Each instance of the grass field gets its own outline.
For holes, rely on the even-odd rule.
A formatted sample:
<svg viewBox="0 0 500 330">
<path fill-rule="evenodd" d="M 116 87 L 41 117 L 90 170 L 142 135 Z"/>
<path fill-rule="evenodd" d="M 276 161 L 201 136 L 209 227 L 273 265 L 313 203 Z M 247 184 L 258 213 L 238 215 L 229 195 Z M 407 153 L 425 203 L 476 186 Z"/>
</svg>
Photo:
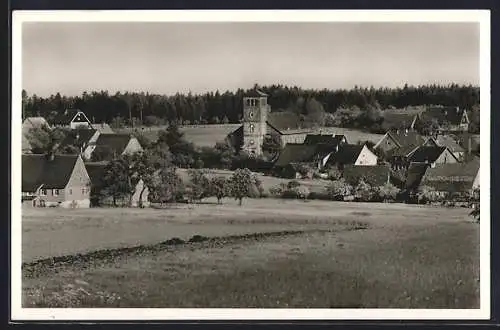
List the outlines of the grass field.
<svg viewBox="0 0 500 330">
<path fill-rule="evenodd" d="M 27 262 L 42 258 L 87 252 L 95 250 L 157 243 L 176 237 L 187 239 L 194 235 L 217 236 L 288 230 L 303 230 L 326 229 L 339 221 L 347 222 L 358 221 L 369 223 L 371 227 L 430 225 L 437 223 L 457 223 L 470 220 L 467 209 L 449 209 L 399 204 L 353 203 L 318 201 L 301 202 L 292 200 L 274 199 L 245 199 L 241 208 L 233 199 L 226 199 L 223 205 L 217 205 L 215 199 L 206 199 L 207 204 L 191 205 L 175 205 L 167 209 L 147 209 L 103 208 L 81 209 L 24 208 L 22 214 L 22 225 L 23 261 Z"/>
<path fill-rule="evenodd" d="M 226 124 L 224 125 L 187 126 L 180 127 L 180 131 L 184 133 L 187 140 L 198 146 L 213 146 L 218 142 L 222 142 L 229 133 L 237 129 L 241 124 Z M 367 140 L 376 143 L 383 136 L 380 134 L 375 134 L 364 132 L 358 130 L 343 128 L 325 127 L 321 129 L 322 134 L 345 134 L 349 143 L 356 143 L 359 141 L 365 141 Z M 146 137 L 153 141 L 157 140 L 158 133 L 160 130 L 164 130 L 167 126 L 159 126 L 157 127 L 145 127 L 144 129 L 140 129 Z M 132 129 L 124 129 L 116 131 L 119 132 L 129 133 L 133 131 Z M 319 128 L 317 133 L 319 135 Z"/>
<path fill-rule="evenodd" d="M 97 260 L 45 269 L 41 274 L 33 276 L 33 268 L 24 271 L 23 290 L 23 306 L 28 307 L 192 307 L 321 308 L 479 308 L 479 268 L 478 227 L 470 223 L 455 224 L 439 224 L 428 227 L 424 226 L 354 230 L 332 228 L 330 232 L 316 232 L 249 239 L 233 239 L 184 244 L 137 254 L 130 252 L 108 261 Z"/>
</svg>

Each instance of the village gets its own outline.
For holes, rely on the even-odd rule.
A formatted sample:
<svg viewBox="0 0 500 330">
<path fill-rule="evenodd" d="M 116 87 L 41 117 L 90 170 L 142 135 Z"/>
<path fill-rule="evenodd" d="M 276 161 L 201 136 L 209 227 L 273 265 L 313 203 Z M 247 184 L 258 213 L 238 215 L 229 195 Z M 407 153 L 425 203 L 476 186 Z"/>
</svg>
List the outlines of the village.
<svg viewBox="0 0 500 330">
<path fill-rule="evenodd" d="M 468 133 L 469 119 L 468 110 L 457 107 L 431 106 L 419 111 L 386 109 L 383 113 L 384 126 L 387 130 L 378 141 L 358 141 L 354 143 L 349 135 L 335 134 L 335 128 L 303 127 L 299 117 L 291 113 L 273 111 L 267 101 L 268 95 L 257 89 L 252 89 L 243 96 L 243 116 L 240 127 L 228 134 L 224 140 L 217 143 L 219 150 L 222 146 L 231 152 L 230 157 L 246 156 L 231 169 L 249 167 L 253 174 L 284 179 L 279 187 L 262 187 L 262 178 L 257 181 L 259 193 L 253 194 L 250 186 L 241 197 L 289 197 L 303 199 L 314 198 L 351 201 L 397 201 L 405 203 L 434 202 L 474 207 L 471 201 L 478 200 L 479 186 L 479 135 Z M 108 205 L 117 205 L 115 196 L 104 201 L 94 202 L 93 192 L 106 190 L 106 176 L 110 169 L 109 164 L 121 157 L 144 153 L 145 147 L 141 145 L 140 131 L 136 130 L 129 133 L 114 132 L 108 123 L 93 123 L 84 112 L 74 109 L 67 109 L 50 124 L 42 117 L 28 117 L 23 119 L 22 194 L 23 205 L 34 207 L 84 208 Z M 133 190 L 126 196 L 122 195 L 122 206 L 143 207 L 159 201 L 158 194 L 149 193 L 151 189 L 139 174 L 135 173 Z M 51 149 L 36 147 L 37 130 L 52 130 L 64 127 L 64 134 Z M 323 192 L 300 188 L 298 180 L 329 182 Z M 430 119 L 440 125 L 429 135 L 422 135 L 415 129 Z M 190 201 L 210 196 L 213 189 L 205 187 Z M 230 186 L 220 197 L 233 197 Z M 194 171 L 185 169 L 191 174 L 191 184 L 201 184 L 199 179 L 193 183 Z M 184 190 L 184 195 L 194 194 L 192 190 Z M 185 196 L 168 201 L 186 200 Z M 184 175 L 185 184 L 190 180 Z M 197 166 L 201 174 L 203 166 Z"/>
</svg>

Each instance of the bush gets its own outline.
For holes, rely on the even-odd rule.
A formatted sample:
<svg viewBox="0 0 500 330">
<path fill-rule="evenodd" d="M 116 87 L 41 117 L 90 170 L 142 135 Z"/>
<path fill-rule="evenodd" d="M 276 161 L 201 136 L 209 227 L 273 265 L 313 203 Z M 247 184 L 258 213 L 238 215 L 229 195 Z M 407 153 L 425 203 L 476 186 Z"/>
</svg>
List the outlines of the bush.
<svg viewBox="0 0 500 330">
<path fill-rule="evenodd" d="M 272 197 L 281 197 L 284 191 L 281 185 L 277 185 L 270 188 L 269 187 L 269 192 Z"/>
<path fill-rule="evenodd" d="M 305 200 L 307 199 L 310 193 L 309 189 L 307 187 L 303 186 L 298 186 L 294 188 L 293 189 L 293 190 L 295 193 L 297 197 L 297 198 Z"/>
<path fill-rule="evenodd" d="M 300 186 L 300 183 L 296 180 L 291 180 L 293 181 L 289 181 L 287 185 L 287 189 L 291 189 L 290 190 Z"/>
<path fill-rule="evenodd" d="M 364 180 L 360 180 L 360 181 L 356 187 L 355 186 L 354 193 L 355 199 L 356 201 L 367 202 L 372 201 L 374 198 L 374 191 L 372 187 L 366 182 Z"/>
<path fill-rule="evenodd" d="M 343 200 L 344 196 L 347 196 L 352 194 L 352 190 L 353 190 L 352 186 L 347 183 L 344 179 L 338 179 L 340 180 L 336 180 L 329 184 L 326 188 L 326 193 L 328 197 L 332 200 Z"/>
<path fill-rule="evenodd" d="M 377 189 L 377 193 L 380 200 L 385 202 L 386 201 L 395 201 L 400 191 L 398 188 L 393 185 L 389 183 L 388 183 L 383 186 L 378 187 Z"/>
</svg>

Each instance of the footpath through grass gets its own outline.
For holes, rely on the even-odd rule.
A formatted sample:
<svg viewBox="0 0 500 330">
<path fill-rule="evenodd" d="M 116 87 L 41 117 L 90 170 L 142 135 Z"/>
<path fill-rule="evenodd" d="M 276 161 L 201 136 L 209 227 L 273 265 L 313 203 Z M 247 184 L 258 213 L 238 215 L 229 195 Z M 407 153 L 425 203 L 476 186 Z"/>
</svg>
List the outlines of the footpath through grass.
<svg viewBox="0 0 500 330">
<path fill-rule="evenodd" d="M 215 307 L 360 308 L 479 308 L 479 225 L 465 222 L 430 226 L 370 228 L 363 229 L 346 226 L 329 232 L 322 231 L 265 236 L 212 240 L 147 251 L 137 254 L 124 254 L 107 261 L 62 264 L 35 272 L 29 267 L 24 269 L 23 290 L 23 307 Z"/>
</svg>

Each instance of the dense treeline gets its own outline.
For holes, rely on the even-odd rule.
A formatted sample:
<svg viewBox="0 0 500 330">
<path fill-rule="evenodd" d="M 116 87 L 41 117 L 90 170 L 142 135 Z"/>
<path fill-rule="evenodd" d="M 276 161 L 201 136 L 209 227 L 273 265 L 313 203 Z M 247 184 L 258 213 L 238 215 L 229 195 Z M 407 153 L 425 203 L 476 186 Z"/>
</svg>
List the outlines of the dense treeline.
<svg viewBox="0 0 500 330">
<path fill-rule="evenodd" d="M 197 95 L 193 94 L 157 95 L 159 94 L 120 92 L 111 94 L 106 91 L 85 92 L 81 95 L 72 97 L 63 96 L 58 93 L 45 98 L 23 91 L 24 116 L 43 116 L 50 122 L 66 109 L 75 108 L 82 110 L 95 122 L 109 122 L 116 121 L 141 123 L 155 125 L 173 121 L 183 124 L 212 123 L 238 123 L 242 115 L 242 98 L 247 90 L 239 89 L 234 92 L 227 91 L 222 93 L 218 91 Z M 405 86 L 401 88 L 361 88 L 330 90 L 326 89 L 318 90 L 289 87 L 281 85 L 256 86 L 271 96 L 268 101 L 274 111 L 294 108 L 302 100 L 314 99 L 320 102 L 326 113 L 334 113 L 337 109 L 357 107 L 362 109 L 375 104 L 382 109 L 434 104 L 449 106 L 457 106 L 469 109 L 479 103 L 479 86 L 450 84 L 446 85 Z"/>
</svg>

